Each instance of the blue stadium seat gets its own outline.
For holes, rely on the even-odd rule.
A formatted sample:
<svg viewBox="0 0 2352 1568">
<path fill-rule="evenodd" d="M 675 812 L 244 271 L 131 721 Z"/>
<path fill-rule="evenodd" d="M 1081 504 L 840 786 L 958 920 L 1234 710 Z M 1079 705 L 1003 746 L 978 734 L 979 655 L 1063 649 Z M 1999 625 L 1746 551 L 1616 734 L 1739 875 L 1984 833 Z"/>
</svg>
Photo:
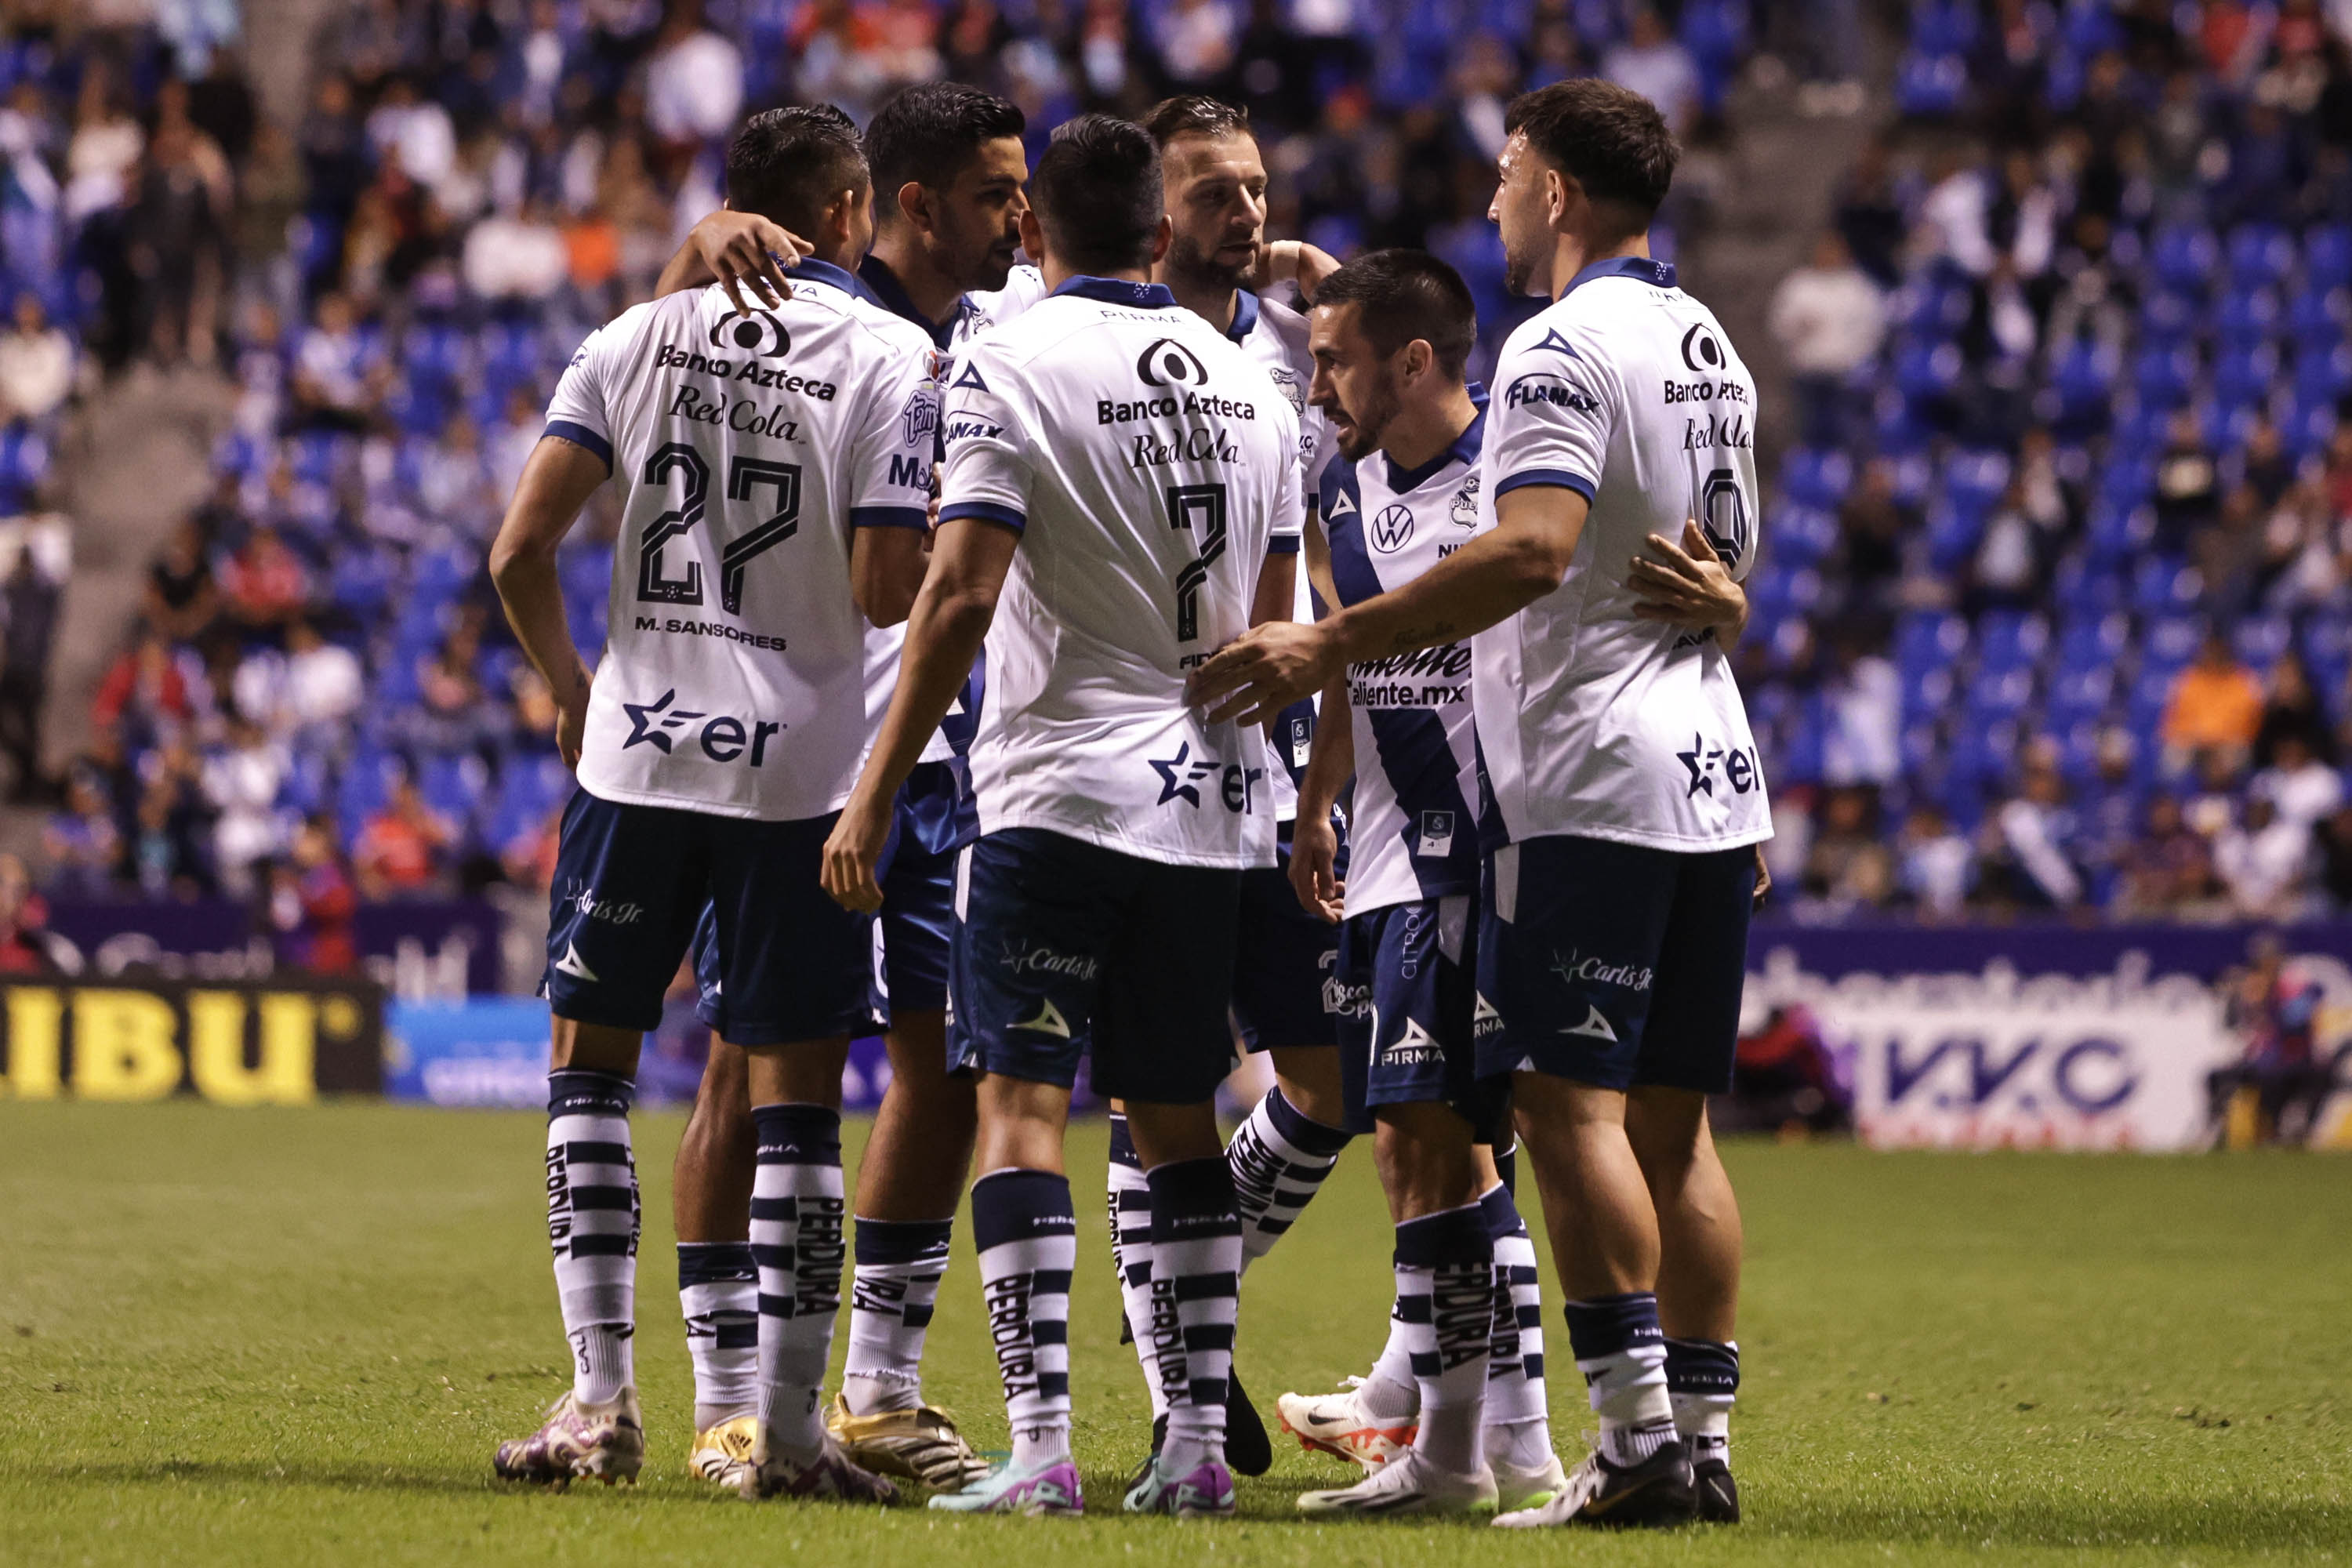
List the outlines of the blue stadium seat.
<svg viewBox="0 0 2352 1568">
<path fill-rule="evenodd" d="M 2103 664 L 2061 668 L 2053 676 L 2047 707 L 2053 727 L 2101 719 L 2112 706 L 2116 683 L 2115 669 L 2111 665 Z"/>
<path fill-rule="evenodd" d="M 2294 294 L 2287 311 L 2286 329 L 2300 353 L 2315 343 L 2325 345 L 2342 340 L 2352 326 L 2352 284 L 2322 285 L 2315 283 Z"/>
<path fill-rule="evenodd" d="M 2184 345 L 2173 347 L 2156 346 L 2144 349 L 2134 363 L 2134 385 L 2142 400 L 2152 407 L 2173 410 L 2186 404 L 2195 386 L 2199 369 L 2195 351 Z"/>
<path fill-rule="evenodd" d="M 2226 243 L 2226 258 L 2232 292 L 2256 283 L 2282 284 L 2293 273 L 2298 258 L 2294 239 L 2283 226 L 2269 223 L 2247 223 L 2231 231 Z"/>
<path fill-rule="evenodd" d="M 2352 286 L 2352 226 L 2338 223 L 2315 226 L 2305 236 L 2303 260 L 2307 284 L 2318 289 Z"/>
<path fill-rule="evenodd" d="M 2224 290 L 2213 315 L 2218 339 L 2225 346 L 2242 350 L 2270 342 L 2279 332 L 2287 314 L 2277 289 L 2270 285 L 2240 288 L 2234 283 Z"/>
<path fill-rule="evenodd" d="M 2149 262 L 2156 277 L 2168 288 L 2184 294 L 2201 297 L 2221 262 L 2221 248 L 2210 230 L 2175 223 L 2158 228 L 2149 246 Z"/>
<path fill-rule="evenodd" d="M 1960 661 L 1969 650 L 1969 630 L 1967 621 L 1958 615 L 1941 612 L 1913 612 L 1903 616 L 1896 628 L 1895 646 L 1898 668 L 1907 670 L 1948 667 Z"/>
<path fill-rule="evenodd" d="M 1780 487 L 1790 501 L 1802 506 L 1834 510 L 1841 503 L 1853 484 L 1854 468 L 1852 458 L 1844 450 L 1800 447 L 1791 447 L 1784 454 L 1780 473 Z"/>
<path fill-rule="evenodd" d="M 2007 672 L 2037 668 L 2048 649 L 2050 638 L 2049 624 L 2041 615 L 2017 610 L 2004 609 L 1986 612 L 1978 621 L 1978 657 L 1981 673 Z"/>
<path fill-rule="evenodd" d="M 2293 630 L 2291 623 L 2284 616 L 2259 616 L 2242 619 L 2231 629 L 2231 644 L 2241 660 L 2258 672 L 2267 671 L 2291 647 Z"/>
<path fill-rule="evenodd" d="M 2161 615 L 2179 613 L 2193 609 L 2203 591 L 2202 574 L 2194 567 L 2169 557 L 2157 556 L 2142 560 L 2133 573 L 2132 605 L 2143 615 Z"/>
<path fill-rule="evenodd" d="M 2149 619 L 2141 626 L 2138 647 L 2143 671 L 2152 668 L 2164 671 L 2168 676 L 2187 666 L 2193 659 L 2203 638 L 2205 628 L 2201 622 L 2190 616 L 2168 616 Z"/>
<path fill-rule="evenodd" d="M 2282 367 L 2278 350 L 2266 341 L 2253 347 L 2224 350 L 2216 359 L 2213 385 L 2215 398 L 2226 408 L 2241 409 L 2265 403 L 2275 390 Z"/>
<path fill-rule="evenodd" d="M 1955 114 L 1966 100 L 1969 81 L 1966 57 L 1957 54 L 1925 54 L 1915 51 L 1906 54 L 1898 68 L 1893 92 L 1898 108 L 1907 116 L 1925 119 L 1944 118 Z"/>
</svg>

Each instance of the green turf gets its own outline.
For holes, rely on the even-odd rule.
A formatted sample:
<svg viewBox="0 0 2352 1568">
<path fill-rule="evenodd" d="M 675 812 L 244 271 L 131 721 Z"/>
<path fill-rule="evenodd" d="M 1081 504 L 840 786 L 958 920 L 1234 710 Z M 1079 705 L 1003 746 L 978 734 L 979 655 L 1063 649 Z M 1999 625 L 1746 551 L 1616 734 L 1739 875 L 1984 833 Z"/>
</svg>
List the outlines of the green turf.
<svg viewBox="0 0 2352 1568">
<path fill-rule="evenodd" d="M 1341 1472 L 1293 1449 L 1243 1492 L 1244 1521 L 1183 1526 L 1118 1516 L 1116 1483 L 1142 1436 L 1141 1388 L 1118 1325 L 1099 1213 L 1100 1129 L 1076 1135 L 1082 1262 L 1072 1324 L 1079 1449 L 1096 1513 L 1082 1522 L 967 1520 L 719 1500 L 681 1478 L 689 1381 L 673 1293 L 667 1174 L 677 1119 L 639 1118 L 646 1201 L 639 1363 L 654 1455 L 641 1489 L 551 1496 L 500 1490 L 487 1476 L 493 1442 L 528 1430 L 565 1374 L 540 1205 L 540 1119 L 354 1105 L 283 1112 L 60 1105 L 0 1109 L 0 1562 L 717 1562 L 749 1551 L 764 1563 L 1005 1563 L 1016 1553 L 1092 1563 L 1193 1555 L 1202 1564 L 1600 1561 L 1819 1563 L 1979 1557 L 2166 1563 L 2257 1556 L 2352 1560 L 2352 1166 L 2314 1157 L 1873 1156 L 1845 1148 L 1743 1146 L 1730 1152 L 1752 1243 L 1735 1456 L 1750 1517 L 1742 1528 L 1630 1538 L 1507 1535 L 1460 1523 L 1307 1526 L 1289 1521 L 1292 1495 Z M 1358 1153 L 1244 1292 L 1242 1364 L 1254 1389 L 1320 1388 L 1370 1361 L 1389 1295 L 1386 1230 L 1367 1162 Z M 950 1275 L 931 1342 L 930 1385 L 986 1447 L 1004 1441 L 967 1247 Z M 1573 1447 L 1587 1416 L 1558 1331 L 1552 1391 L 1559 1438 Z"/>
</svg>

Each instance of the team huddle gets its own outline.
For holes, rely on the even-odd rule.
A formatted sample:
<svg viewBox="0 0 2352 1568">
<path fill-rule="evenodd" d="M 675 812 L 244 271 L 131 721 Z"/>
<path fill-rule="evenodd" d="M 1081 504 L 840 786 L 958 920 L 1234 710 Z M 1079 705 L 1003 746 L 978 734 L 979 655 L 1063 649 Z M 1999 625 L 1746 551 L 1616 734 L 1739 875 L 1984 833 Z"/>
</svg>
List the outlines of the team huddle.
<svg viewBox="0 0 2352 1568">
<path fill-rule="evenodd" d="M 1705 1109 L 1728 1085 L 1767 796 L 1729 660 L 1757 545 L 1753 383 L 1716 321 L 1646 241 L 1679 153 L 1656 109 L 1621 87 L 1576 79 L 1513 102 L 1494 205 L 1511 289 L 1549 302 L 1505 342 L 1488 388 L 1465 378 L 1479 331 L 1471 291 L 1444 260 L 1397 249 L 1348 262 L 1263 240 L 1267 174 L 1245 116 L 1201 97 L 1063 124 L 1031 170 L 1013 105 L 953 83 L 908 89 L 859 132 L 826 107 L 758 114 L 730 149 L 727 207 L 698 225 L 651 300 L 593 333 L 562 379 L 490 559 L 510 624 L 559 699 L 558 742 L 580 784 L 562 819 L 545 980 L 553 1016 L 546 1196 L 573 1387 L 494 1464 L 510 1480 L 633 1479 L 646 1452 L 633 1367 L 639 1205 L 628 1118 L 641 1039 L 689 954 L 713 1045 L 674 1181 L 680 1298 L 695 1373 L 694 1473 L 744 1495 L 889 1503 L 911 1482 L 944 1511 L 1077 1514 L 1068 1304 L 1079 1252 L 1064 1134 L 1080 1073 L 1114 1108 L 1106 1197 L 1126 1320 L 1155 1417 L 1122 1506 L 1182 1517 L 1232 1514 L 1235 1475 L 1269 1468 L 1266 1431 L 1233 1373 L 1245 1271 L 1297 1223 L 1351 1140 L 1368 1134 L 1395 1227 L 1388 1344 L 1366 1376 L 1277 1402 L 1281 1427 L 1360 1474 L 1297 1501 L 1307 1514 L 1490 1513 L 1504 1527 L 1737 1521 L 1728 1449 L 1741 1232 Z M 965 1192 L 1013 1443 L 992 1467 L 922 1394 L 921 1359 Z M 1538 1255 L 1513 1196 L 1521 1152 L 1534 1174 L 1598 1446 L 1564 1468 L 1548 1426 Z M 592 673 L 571 637 L 555 551 L 607 479 L 622 503 L 605 649 Z M 840 1158 L 840 1084 L 850 1037 L 881 1031 L 892 1073 L 851 1194 Z M 1267 1055 L 1274 1085 L 1227 1141 L 1213 1102 L 1240 1050 Z M 842 1387 L 824 1394 L 845 1267 L 852 1300 Z"/>
</svg>

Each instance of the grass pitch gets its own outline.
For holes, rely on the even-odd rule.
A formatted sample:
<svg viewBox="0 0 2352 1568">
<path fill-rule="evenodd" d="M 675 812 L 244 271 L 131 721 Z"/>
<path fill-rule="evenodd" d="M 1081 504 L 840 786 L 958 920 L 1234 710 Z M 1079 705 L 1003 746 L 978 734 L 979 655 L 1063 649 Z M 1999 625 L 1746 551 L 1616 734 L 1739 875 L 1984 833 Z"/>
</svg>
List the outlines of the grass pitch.
<svg viewBox="0 0 2352 1568">
<path fill-rule="evenodd" d="M 543 1232 L 540 1118 L 367 1106 L 245 1112 L 182 1105 L 0 1107 L 0 1563 L 436 1562 L 912 1563 L 1152 1561 L 1181 1552 L 1206 1564 L 1857 1562 L 2000 1558 L 2110 1563 L 2352 1560 L 2352 1165 L 2294 1154 L 2218 1158 L 1873 1155 L 1847 1148 L 1738 1146 L 1727 1153 L 1748 1212 L 1750 1256 L 1734 1454 L 1750 1522 L 1655 1536 L 1507 1535 L 1465 1523 L 1297 1524 L 1293 1495 L 1345 1479 L 1340 1468 L 1287 1447 L 1266 1479 L 1243 1483 L 1244 1521 L 1185 1525 L 1119 1516 L 1117 1484 L 1145 1435 L 1143 1393 L 1118 1323 L 1100 1211 L 1101 1129 L 1073 1137 L 1083 1242 L 1072 1329 L 1078 1450 L 1095 1513 L 1082 1522 L 968 1520 L 719 1499 L 682 1476 L 690 1384 L 674 1295 L 667 1173 L 680 1120 L 646 1115 L 636 1126 L 646 1195 L 638 1361 L 653 1453 L 641 1488 L 550 1495 L 500 1489 L 488 1475 L 495 1441 L 528 1431 L 567 1377 Z M 1385 1215 L 1361 1150 L 1244 1289 L 1241 1363 L 1264 1408 L 1282 1388 L 1323 1388 L 1373 1356 L 1390 1289 Z M 984 1447 L 1005 1441 L 964 1227 L 929 1350 L 929 1383 Z M 1588 1418 L 1547 1278 L 1556 1437 L 1571 1452 Z"/>
</svg>

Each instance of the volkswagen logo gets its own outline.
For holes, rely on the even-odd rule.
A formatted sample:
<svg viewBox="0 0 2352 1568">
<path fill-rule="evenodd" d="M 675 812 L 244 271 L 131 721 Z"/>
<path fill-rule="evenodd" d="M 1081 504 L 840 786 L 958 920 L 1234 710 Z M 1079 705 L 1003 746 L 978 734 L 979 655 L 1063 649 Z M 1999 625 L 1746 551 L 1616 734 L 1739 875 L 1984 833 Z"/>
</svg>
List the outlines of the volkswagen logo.
<svg viewBox="0 0 2352 1568">
<path fill-rule="evenodd" d="M 1383 509 L 1372 519 L 1369 533 L 1373 549 L 1382 553 L 1391 553 L 1404 546 L 1412 537 L 1414 521 L 1412 513 L 1402 503 L 1392 503 Z"/>
</svg>

